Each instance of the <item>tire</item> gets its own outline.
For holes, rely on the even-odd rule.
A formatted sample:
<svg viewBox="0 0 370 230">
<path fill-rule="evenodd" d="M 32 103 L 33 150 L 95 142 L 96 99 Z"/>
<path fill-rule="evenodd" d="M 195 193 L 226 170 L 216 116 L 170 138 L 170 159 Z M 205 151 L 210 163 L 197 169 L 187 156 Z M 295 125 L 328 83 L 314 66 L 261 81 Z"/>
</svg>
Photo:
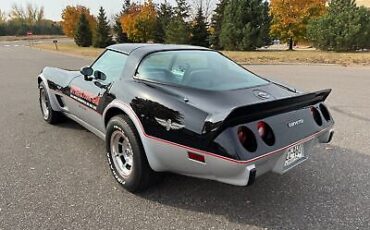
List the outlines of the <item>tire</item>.
<svg viewBox="0 0 370 230">
<path fill-rule="evenodd" d="M 50 103 L 50 99 L 48 94 L 44 83 L 42 81 L 39 86 L 39 102 L 42 115 L 44 120 L 50 124 L 55 124 L 60 123 L 63 119 L 63 115 L 59 112 L 53 110 Z"/>
<path fill-rule="evenodd" d="M 133 193 L 143 191 L 158 181 L 161 177 L 160 175 L 152 170 L 149 164 L 142 144 L 138 133 L 131 120 L 127 117 L 123 115 L 117 115 L 108 122 L 106 137 L 106 146 L 108 162 L 110 168 L 116 180 L 127 190 Z"/>
</svg>

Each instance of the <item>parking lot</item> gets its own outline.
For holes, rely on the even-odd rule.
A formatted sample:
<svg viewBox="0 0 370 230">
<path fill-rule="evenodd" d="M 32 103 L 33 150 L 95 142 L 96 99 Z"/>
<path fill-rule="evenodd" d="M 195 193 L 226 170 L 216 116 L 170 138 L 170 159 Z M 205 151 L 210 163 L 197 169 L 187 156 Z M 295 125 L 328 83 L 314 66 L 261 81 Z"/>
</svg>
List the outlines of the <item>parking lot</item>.
<svg viewBox="0 0 370 230">
<path fill-rule="evenodd" d="M 370 67 L 345 67 L 333 65 L 265 65 L 247 66 L 255 73 L 296 87 L 301 90 L 308 91 L 329 88 L 334 89 L 327 103 L 336 122 L 336 132 L 332 144 L 317 146 L 308 161 L 282 176 L 271 173 L 260 177 L 252 187 L 236 187 L 215 182 L 169 174 L 162 183 L 142 194 L 134 195 L 127 192 L 113 179 L 107 165 L 103 141 L 72 121 L 55 126 L 48 125 L 41 117 L 38 101 L 37 76 L 44 66 L 53 66 L 76 70 L 92 60 L 29 48 L 19 44 L 0 44 L 0 224 L 0 229 L 264 229 L 369 229 L 370 217 Z"/>
</svg>

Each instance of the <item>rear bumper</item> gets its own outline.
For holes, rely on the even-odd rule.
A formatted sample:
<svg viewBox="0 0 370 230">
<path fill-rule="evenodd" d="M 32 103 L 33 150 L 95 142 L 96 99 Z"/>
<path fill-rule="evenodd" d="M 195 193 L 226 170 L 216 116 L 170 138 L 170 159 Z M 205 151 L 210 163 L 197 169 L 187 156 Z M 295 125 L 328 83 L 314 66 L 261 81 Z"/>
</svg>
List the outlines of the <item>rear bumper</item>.
<svg viewBox="0 0 370 230">
<path fill-rule="evenodd" d="M 230 165 L 230 168 L 227 170 L 234 171 L 237 176 L 234 178 L 226 178 L 221 175 L 217 178 L 218 181 L 235 185 L 240 186 L 250 185 L 254 183 L 256 177 L 260 176 L 268 172 L 273 172 L 279 174 L 283 174 L 295 167 L 306 161 L 310 157 L 312 148 L 319 143 L 328 143 L 331 141 L 334 134 L 334 129 L 328 129 L 312 137 L 293 144 L 282 149 L 267 156 L 245 164 L 246 165 Z M 303 157 L 291 165 L 287 166 L 284 165 L 287 155 L 287 151 L 290 147 L 301 143 L 304 147 L 305 152 Z M 249 175 L 244 177 L 240 175 Z M 218 171 L 218 169 L 214 169 L 214 171 Z"/>
<path fill-rule="evenodd" d="M 238 186 L 244 186 L 253 184 L 255 178 L 271 171 L 275 173 L 282 174 L 290 170 L 296 166 L 302 163 L 309 158 L 312 147 L 318 143 L 327 143 L 331 141 L 334 131 L 330 127 L 290 145 L 278 150 L 264 154 L 256 158 L 246 161 L 240 161 L 227 158 L 211 153 L 168 142 L 164 142 L 159 139 L 147 136 L 143 142 L 146 150 L 148 159 L 151 166 L 155 171 L 169 171 L 194 177 L 215 180 L 221 182 Z M 287 154 L 287 149 L 301 143 L 304 147 L 305 156 L 287 167 L 284 164 Z M 195 153 L 204 156 L 204 162 L 194 161 L 187 156 L 189 152 Z"/>
</svg>

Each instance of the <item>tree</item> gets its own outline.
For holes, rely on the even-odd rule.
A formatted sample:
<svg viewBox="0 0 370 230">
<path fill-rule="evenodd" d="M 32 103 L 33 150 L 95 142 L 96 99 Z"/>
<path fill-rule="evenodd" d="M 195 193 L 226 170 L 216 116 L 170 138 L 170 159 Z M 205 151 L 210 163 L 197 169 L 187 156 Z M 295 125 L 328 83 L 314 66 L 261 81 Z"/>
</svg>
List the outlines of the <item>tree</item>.
<svg viewBox="0 0 370 230">
<path fill-rule="evenodd" d="M 90 30 L 94 32 L 96 25 L 96 21 L 95 17 L 91 14 L 89 9 L 83 6 L 78 5 L 76 6 L 66 6 L 66 7 L 62 12 L 62 19 L 61 24 L 65 35 L 72 38 L 74 37 L 74 33 L 76 30 L 77 24 L 81 15 L 84 14 L 88 21 L 90 26 Z"/>
<path fill-rule="evenodd" d="M 91 46 L 92 42 L 92 33 L 90 27 L 89 22 L 85 14 L 83 13 L 82 13 L 79 18 L 76 28 L 76 30 L 74 33 L 74 40 L 75 42 L 78 46 L 87 47 Z"/>
<path fill-rule="evenodd" d="M 370 13 L 368 9 L 357 7 L 357 6 L 354 0 L 332 0 L 329 4 L 328 13 L 321 17 L 310 21 L 307 30 L 308 36 L 313 43 L 315 47 L 325 50 L 348 51 L 366 48 L 370 48 Z"/>
<path fill-rule="evenodd" d="M 95 31 L 95 35 L 93 43 L 93 47 L 104 48 L 112 44 L 113 44 L 110 25 L 109 27 L 108 23 L 107 18 L 104 11 L 103 7 L 100 7 L 97 22 L 97 26 Z"/>
<path fill-rule="evenodd" d="M 190 35 L 189 27 L 188 25 L 182 18 L 178 17 L 174 17 L 168 25 L 166 29 L 165 43 L 174 44 L 187 44 L 189 43 Z"/>
<path fill-rule="evenodd" d="M 125 0 L 122 6 L 122 8 L 121 12 L 116 15 L 115 19 L 115 23 L 113 26 L 113 31 L 115 35 L 115 40 L 117 43 L 121 43 L 130 42 L 127 36 L 127 33 L 124 31 L 123 26 L 121 22 L 121 17 L 125 14 L 126 14 L 131 5 L 131 1 L 129 0 Z"/>
<path fill-rule="evenodd" d="M 196 45 L 206 47 L 210 46 L 209 45 L 209 34 L 207 28 L 207 24 L 204 17 L 202 8 L 201 5 L 198 9 L 198 11 L 193 24 L 191 31 L 192 36 L 191 37 L 190 42 L 192 45 Z"/>
<path fill-rule="evenodd" d="M 132 4 L 125 14 L 121 18 L 121 23 L 124 30 L 126 32 L 129 39 L 136 42 L 146 42 L 154 39 L 156 26 L 157 14 L 154 4 L 152 0 L 146 0 L 143 5 Z"/>
<path fill-rule="evenodd" d="M 167 26 L 165 30 L 165 42 L 167 43 L 178 44 L 185 44 L 189 43 L 190 37 L 190 29 L 188 24 L 186 20 L 189 16 L 190 7 L 189 6 L 186 1 L 187 0 L 176 0 L 177 5 L 174 9 L 174 15 L 170 22 Z"/>
<path fill-rule="evenodd" d="M 264 11 L 266 6 L 262 0 L 230 0 L 225 9 L 224 14 L 224 18 L 221 27 L 220 41 L 222 46 L 226 49 L 231 50 L 253 50 L 264 45 L 264 39 L 267 35 L 266 27 L 270 26 L 266 24 L 266 20 L 264 15 Z"/>
<path fill-rule="evenodd" d="M 266 1 L 263 3 L 262 18 L 261 33 L 261 37 L 263 45 L 270 45 L 271 43 L 270 29 L 271 25 L 271 20 L 272 20 L 270 15 L 269 12 L 270 9 L 269 2 Z"/>
<path fill-rule="evenodd" d="M 306 38 L 306 27 L 310 19 L 319 17 L 325 13 L 325 8 L 326 0 L 271 0 L 270 7 L 270 13 L 272 17 L 271 28 L 271 35 L 275 36 L 289 43 L 289 50 L 293 50 L 294 41 L 305 40 Z"/>
<path fill-rule="evenodd" d="M 156 28 L 154 36 L 155 36 L 154 39 L 155 42 L 163 43 L 165 40 L 165 31 L 167 27 L 174 15 L 174 10 L 172 6 L 165 0 L 163 4 L 162 2 L 159 6 L 158 12 L 157 15 L 157 21 Z"/>
<path fill-rule="evenodd" d="M 210 30 L 211 31 L 210 38 L 210 43 L 213 49 L 221 49 L 223 48 L 220 43 L 220 39 L 221 27 L 223 21 L 225 8 L 229 0 L 220 0 L 220 1 L 217 5 L 213 15 L 212 16 Z"/>
<path fill-rule="evenodd" d="M 115 24 L 113 26 L 113 31 L 115 35 L 115 41 L 118 43 L 123 43 L 128 42 L 127 34 L 123 32 L 122 25 L 119 19 L 120 18 L 116 18 L 115 20 Z"/>
<path fill-rule="evenodd" d="M 176 5 L 175 10 L 175 15 L 185 20 L 189 17 L 190 13 L 189 14 L 190 8 L 186 0 L 176 0 L 177 7 Z"/>
<path fill-rule="evenodd" d="M 141 5 L 139 13 L 137 16 L 135 24 L 136 30 L 135 37 L 135 41 L 144 42 L 153 41 L 155 37 L 155 31 L 157 23 L 157 12 L 154 4 L 152 0 L 146 0 L 142 6 Z"/>
<path fill-rule="evenodd" d="M 203 10 L 203 14 L 207 22 L 210 17 L 214 8 L 215 8 L 215 4 L 216 0 L 192 0 L 193 4 L 193 8 L 198 9 L 199 9 L 201 6 Z M 222 1 L 224 0 L 220 0 L 220 2 Z"/>
<path fill-rule="evenodd" d="M 15 21 L 28 25 L 33 25 L 40 24 L 40 23 L 44 18 L 44 9 L 43 7 L 33 6 L 32 4 L 28 3 L 25 8 L 21 5 L 13 4 L 12 7 L 11 11 L 9 15 L 10 16 L 10 20 Z"/>
<path fill-rule="evenodd" d="M 6 16 L 5 12 L 0 10 L 0 24 L 4 24 L 6 21 Z"/>
</svg>

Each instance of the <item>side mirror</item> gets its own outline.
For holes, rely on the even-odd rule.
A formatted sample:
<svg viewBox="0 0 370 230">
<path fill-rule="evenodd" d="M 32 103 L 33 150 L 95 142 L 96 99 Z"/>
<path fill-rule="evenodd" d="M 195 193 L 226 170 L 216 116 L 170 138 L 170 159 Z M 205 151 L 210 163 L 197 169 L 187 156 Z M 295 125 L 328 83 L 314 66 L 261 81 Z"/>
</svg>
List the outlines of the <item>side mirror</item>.
<svg viewBox="0 0 370 230">
<path fill-rule="evenodd" d="M 91 76 L 93 73 L 93 69 L 89 66 L 84 66 L 86 67 L 82 67 L 80 70 L 80 73 L 84 76 L 85 80 L 93 80 L 88 77 Z"/>
<path fill-rule="evenodd" d="M 94 79 L 102 80 L 102 81 L 106 80 L 107 77 L 106 76 L 104 73 L 98 70 L 94 71 Z"/>
</svg>

